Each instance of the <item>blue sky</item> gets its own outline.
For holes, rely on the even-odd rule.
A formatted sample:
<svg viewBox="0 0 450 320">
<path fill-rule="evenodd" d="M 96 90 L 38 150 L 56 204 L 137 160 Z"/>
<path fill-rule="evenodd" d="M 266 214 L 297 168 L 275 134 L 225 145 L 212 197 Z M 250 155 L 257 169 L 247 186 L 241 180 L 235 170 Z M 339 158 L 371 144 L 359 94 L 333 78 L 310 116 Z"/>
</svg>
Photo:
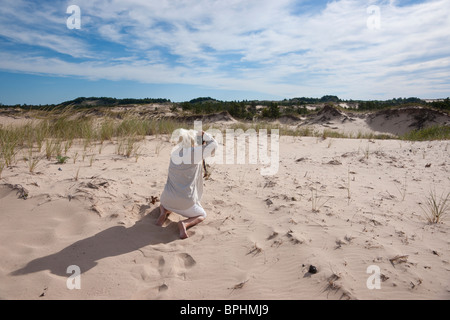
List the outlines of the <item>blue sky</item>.
<svg viewBox="0 0 450 320">
<path fill-rule="evenodd" d="M 173 101 L 183 101 L 202 96 L 210 96 L 221 100 L 270 99 L 274 100 L 304 96 L 317 97 L 330 94 L 345 99 L 387 99 L 398 97 L 440 98 L 450 96 L 450 0 L 378 0 L 338 0 L 334 1 L 292 0 L 95 0 L 45 1 L 1 0 L 0 29 L 0 104 L 55 104 L 78 97 L 103 96 L 122 98 L 167 98 Z M 67 22 L 78 17 L 66 11 L 71 4 L 80 7 L 80 29 L 68 29 Z"/>
</svg>

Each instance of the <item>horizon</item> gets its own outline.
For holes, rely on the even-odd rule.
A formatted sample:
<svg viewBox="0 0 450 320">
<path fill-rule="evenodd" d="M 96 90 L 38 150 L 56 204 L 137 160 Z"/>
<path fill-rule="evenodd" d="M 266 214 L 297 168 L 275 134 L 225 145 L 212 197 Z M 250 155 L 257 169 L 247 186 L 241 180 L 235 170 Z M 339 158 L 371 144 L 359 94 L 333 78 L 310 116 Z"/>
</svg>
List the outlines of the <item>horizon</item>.
<svg viewBox="0 0 450 320">
<path fill-rule="evenodd" d="M 56 104 L 82 97 L 105 97 L 142 99 L 148 97 L 169 99 L 173 102 L 184 102 L 199 97 L 211 97 L 223 101 L 261 100 L 278 101 L 295 97 L 320 97 L 333 94 L 343 100 L 384 101 L 399 97 L 417 97 L 423 100 L 444 99 L 450 95 L 450 0 L 353 0 L 321 1 L 303 0 L 214 2 L 207 0 L 196 1 L 182 0 L 173 3 L 139 0 L 128 1 L 86 0 L 75 1 L 55 0 L 39 3 L 27 0 L 4 0 L 0 17 L 0 103 L 4 105 L 35 105 Z"/>
<path fill-rule="evenodd" d="M 190 100 L 178 101 L 173 101 L 170 99 L 162 97 L 149 97 L 141 98 L 127 97 L 123 98 L 109 97 L 101 96 L 103 97 L 79 97 L 69 100 L 61 101 L 57 103 L 37 104 L 26 104 L 28 103 L 20 104 L 4 104 L 0 102 L 0 107 L 35 106 L 57 106 L 74 101 L 78 99 L 94 100 L 95 99 L 113 99 L 118 100 L 120 106 L 121 100 L 168 100 L 163 102 L 152 101 L 147 103 L 138 102 L 134 103 L 123 103 L 123 105 L 132 104 L 162 104 L 167 103 L 171 104 L 190 103 L 194 100 L 199 99 L 207 99 L 222 103 L 243 102 L 282 102 L 297 99 L 314 99 L 319 100 L 322 98 L 333 95 L 326 95 L 321 97 L 299 97 L 285 98 L 277 100 L 259 99 L 226 100 L 222 100 L 211 97 L 196 97 Z M 415 97 L 395 97 L 384 100 L 371 100 L 349 99 L 342 99 L 336 96 L 332 96 L 338 98 L 338 103 L 347 103 L 370 102 L 387 102 L 402 99 L 418 99 L 424 102 L 429 103 L 436 101 L 444 101 L 450 98 L 450 97 L 435 98 L 431 99 Z M 317 101 L 306 104 L 326 103 L 324 104 L 330 103 L 330 101 Z M 331 103 L 337 103 L 336 101 Z"/>
</svg>

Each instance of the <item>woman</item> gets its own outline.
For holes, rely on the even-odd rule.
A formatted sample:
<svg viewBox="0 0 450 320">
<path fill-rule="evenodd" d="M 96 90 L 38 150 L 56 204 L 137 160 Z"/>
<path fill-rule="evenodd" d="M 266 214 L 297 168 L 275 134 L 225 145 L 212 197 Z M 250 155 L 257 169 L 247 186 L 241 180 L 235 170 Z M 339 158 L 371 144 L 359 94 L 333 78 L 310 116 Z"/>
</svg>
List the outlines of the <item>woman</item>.
<svg viewBox="0 0 450 320">
<path fill-rule="evenodd" d="M 180 135 L 177 147 L 172 151 L 168 174 L 168 178 L 164 189 L 160 199 L 160 215 L 156 223 L 157 225 L 162 226 L 170 213 L 174 212 L 188 218 L 179 222 L 178 225 L 181 239 L 188 238 L 187 229 L 203 221 L 206 217 L 206 213 L 200 202 L 203 190 L 202 162 L 204 158 L 211 156 L 218 145 L 215 139 L 209 134 L 204 132 L 198 133 L 193 130 L 180 129 Z"/>
</svg>

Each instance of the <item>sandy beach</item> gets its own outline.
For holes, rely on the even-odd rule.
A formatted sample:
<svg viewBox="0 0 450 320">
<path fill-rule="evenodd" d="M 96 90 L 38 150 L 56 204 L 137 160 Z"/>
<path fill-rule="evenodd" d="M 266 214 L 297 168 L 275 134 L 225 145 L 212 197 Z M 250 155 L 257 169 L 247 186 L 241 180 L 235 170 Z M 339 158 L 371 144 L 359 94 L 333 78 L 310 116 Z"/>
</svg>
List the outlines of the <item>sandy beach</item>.
<svg viewBox="0 0 450 320">
<path fill-rule="evenodd" d="M 69 160 L 64 164 L 42 160 L 31 174 L 23 160 L 3 171 L 0 186 L 0 299 L 275 299 L 450 299 L 450 262 L 449 217 L 436 224 L 427 223 L 423 209 L 432 190 L 439 196 L 450 191 L 450 141 L 411 142 L 393 139 L 385 140 L 281 136 L 279 144 L 279 168 L 275 175 L 261 176 L 261 164 L 210 164 L 210 179 L 205 179 L 202 203 L 208 215 L 205 221 L 189 230 L 190 238 L 179 240 L 177 224 L 181 216 L 172 213 L 163 227 L 154 225 L 159 213 L 159 198 L 165 184 L 172 145 L 167 136 L 147 136 L 140 144 L 140 156 L 127 158 L 116 153 L 117 141 L 94 144 L 83 158 L 83 145 L 74 145 L 68 152 Z M 81 273 L 75 282 L 71 266 L 77 266 Z M 316 267 L 317 273 L 309 272 L 311 265 Z"/>
</svg>

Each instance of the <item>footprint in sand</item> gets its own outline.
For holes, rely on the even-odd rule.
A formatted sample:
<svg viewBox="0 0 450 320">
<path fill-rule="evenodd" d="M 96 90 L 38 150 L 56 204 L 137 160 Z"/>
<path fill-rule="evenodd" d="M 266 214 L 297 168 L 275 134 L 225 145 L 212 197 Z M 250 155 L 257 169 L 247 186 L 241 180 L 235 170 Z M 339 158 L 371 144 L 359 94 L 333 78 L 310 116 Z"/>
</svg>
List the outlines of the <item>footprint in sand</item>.
<svg viewBox="0 0 450 320">
<path fill-rule="evenodd" d="M 181 261 L 186 269 L 192 268 L 196 263 L 195 259 L 190 255 L 186 253 L 182 253 L 178 254 L 178 256 Z"/>
<path fill-rule="evenodd" d="M 190 255 L 186 253 L 180 253 L 171 258 L 167 261 L 163 256 L 160 256 L 158 260 L 158 266 L 157 268 L 160 275 L 164 277 L 170 277 L 174 275 L 180 277 L 185 278 L 185 274 L 186 270 L 192 268 L 196 263 L 195 259 Z"/>
<path fill-rule="evenodd" d="M 165 264 L 165 260 L 163 256 L 160 256 L 158 262 L 158 270 L 161 275 L 164 269 Z"/>
<path fill-rule="evenodd" d="M 169 285 L 163 284 L 158 287 L 158 292 L 160 292 L 160 293 L 168 290 L 169 287 L 167 286 Z"/>
<path fill-rule="evenodd" d="M 218 200 L 216 199 L 212 201 L 212 204 L 216 206 L 222 206 L 226 203 L 222 200 Z"/>
</svg>

